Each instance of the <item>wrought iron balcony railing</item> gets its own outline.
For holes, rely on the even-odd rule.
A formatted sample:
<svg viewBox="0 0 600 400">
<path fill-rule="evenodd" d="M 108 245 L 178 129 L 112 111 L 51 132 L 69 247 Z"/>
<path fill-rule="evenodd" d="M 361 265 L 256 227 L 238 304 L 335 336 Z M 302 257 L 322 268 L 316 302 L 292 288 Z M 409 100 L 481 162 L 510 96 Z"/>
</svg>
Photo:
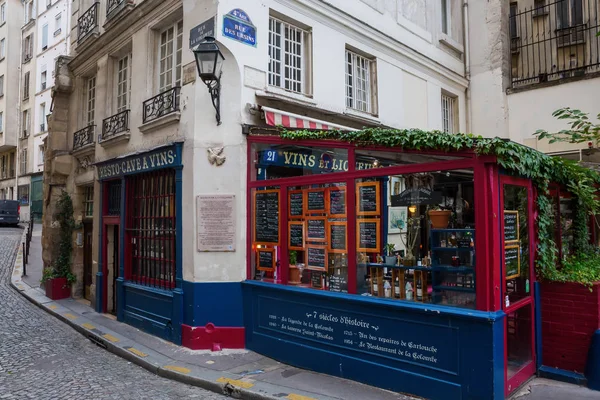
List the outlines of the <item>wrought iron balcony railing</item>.
<svg viewBox="0 0 600 400">
<path fill-rule="evenodd" d="M 106 13 L 107 17 L 115 10 L 119 8 L 126 0 L 107 0 L 106 7 Z"/>
<path fill-rule="evenodd" d="M 174 112 L 179 111 L 180 87 L 173 87 L 173 88 L 163 92 L 156 96 L 143 102 L 143 123 L 149 122 L 156 119 Z"/>
<path fill-rule="evenodd" d="M 102 134 L 99 139 L 99 142 L 103 142 L 119 135 L 120 134 L 129 130 L 129 116 L 130 110 L 125 110 L 103 120 Z"/>
<path fill-rule="evenodd" d="M 596 35 L 600 28 L 600 15 L 595 1 L 575 1 L 560 0 L 552 2 L 537 3 L 534 8 L 518 11 L 512 8 L 509 16 L 511 45 L 511 83 L 513 88 L 531 87 L 545 82 L 556 81 L 567 78 L 581 77 L 587 74 L 600 72 L 600 37 Z"/>
<path fill-rule="evenodd" d="M 74 133 L 73 150 L 77 150 L 82 148 L 87 145 L 94 143 L 94 137 L 95 125 L 89 125 L 84 128 Z"/>
<path fill-rule="evenodd" d="M 99 2 L 95 2 L 82 16 L 78 18 L 78 42 L 80 42 L 88 36 L 98 25 L 98 16 Z"/>
</svg>

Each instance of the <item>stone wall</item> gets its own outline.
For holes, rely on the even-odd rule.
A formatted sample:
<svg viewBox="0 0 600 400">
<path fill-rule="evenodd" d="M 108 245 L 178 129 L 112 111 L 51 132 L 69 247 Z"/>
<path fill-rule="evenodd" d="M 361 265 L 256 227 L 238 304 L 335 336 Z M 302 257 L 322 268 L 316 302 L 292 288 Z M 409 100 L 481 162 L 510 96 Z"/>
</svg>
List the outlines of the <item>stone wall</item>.
<svg viewBox="0 0 600 400">
<path fill-rule="evenodd" d="M 584 373 L 589 349 L 593 333 L 600 328 L 600 283 L 595 284 L 592 289 L 579 284 L 567 283 L 543 282 L 540 287 L 542 322 L 542 365 L 580 373 Z"/>
</svg>

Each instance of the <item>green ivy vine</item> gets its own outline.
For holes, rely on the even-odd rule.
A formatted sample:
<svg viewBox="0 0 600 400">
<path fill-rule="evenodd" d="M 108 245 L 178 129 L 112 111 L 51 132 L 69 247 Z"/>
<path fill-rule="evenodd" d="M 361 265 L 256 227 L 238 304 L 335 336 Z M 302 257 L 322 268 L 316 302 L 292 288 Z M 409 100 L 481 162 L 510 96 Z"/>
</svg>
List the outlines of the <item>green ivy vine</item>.
<svg viewBox="0 0 600 400">
<path fill-rule="evenodd" d="M 589 247 L 581 248 L 584 238 L 587 238 L 587 222 L 582 225 L 582 221 L 587 221 L 587 216 L 600 213 L 600 202 L 597 197 L 597 186 L 600 182 L 600 176 L 597 172 L 581 166 L 575 162 L 556 157 L 551 157 L 536 150 L 505 139 L 497 138 L 487 138 L 470 134 L 448 134 L 438 131 L 426 131 L 418 129 L 404 129 L 368 128 L 356 131 L 331 130 L 327 131 L 303 130 L 288 130 L 280 127 L 280 137 L 289 140 L 321 140 L 325 139 L 341 141 L 361 146 L 371 145 L 412 150 L 443 150 L 448 152 L 466 150 L 471 150 L 477 155 L 494 155 L 501 167 L 515 175 L 531 179 L 537 190 L 537 222 L 538 244 L 536 264 L 538 276 L 548 280 L 577 282 L 589 285 L 593 282 L 600 280 L 600 256 L 588 257 Z M 581 252 L 559 269 L 558 251 L 556 243 L 552 236 L 552 229 L 555 222 L 549 188 L 551 181 L 565 186 L 577 199 L 578 204 L 576 220 L 576 244 Z M 579 262 L 580 257 L 586 257 L 585 265 Z M 573 260 L 577 265 L 573 266 Z"/>
</svg>

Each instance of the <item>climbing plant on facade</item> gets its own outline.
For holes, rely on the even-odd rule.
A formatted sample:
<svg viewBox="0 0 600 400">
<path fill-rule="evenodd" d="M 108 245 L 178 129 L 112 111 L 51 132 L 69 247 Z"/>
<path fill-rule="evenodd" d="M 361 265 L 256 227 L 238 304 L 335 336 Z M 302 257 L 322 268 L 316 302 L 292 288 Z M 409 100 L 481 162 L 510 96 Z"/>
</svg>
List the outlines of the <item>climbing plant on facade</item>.
<svg viewBox="0 0 600 400">
<path fill-rule="evenodd" d="M 487 138 L 470 134 L 448 134 L 438 131 L 427 131 L 416 129 L 406 129 L 402 130 L 379 128 L 370 128 L 354 131 L 331 130 L 327 131 L 303 130 L 288 130 L 281 127 L 280 136 L 284 139 L 292 140 L 321 139 L 336 140 L 363 146 L 374 145 L 384 147 L 392 147 L 410 150 L 438 150 L 451 151 L 470 150 L 479 155 L 494 155 L 500 166 L 516 175 L 531 179 L 537 190 L 537 214 L 538 242 L 536 265 L 539 276 L 551 280 L 562 280 L 589 283 L 589 279 L 596 278 L 596 273 L 586 274 L 585 279 L 578 275 L 566 276 L 560 272 L 557 246 L 552 236 L 552 229 L 555 222 L 551 199 L 549 195 L 549 184 L 553 182 L 563 185 L 576 197 L 581 210 L 587 215 L 600 214 L 600 202 L 597 197 L 596 185 L 600 184 L 600 175 L 596 172 L 583 167 L 572 161 L 549 156 L 531 148 L 500 138 Z M 600 271 L 597 277 L 600 280 Z"/>
</svg>

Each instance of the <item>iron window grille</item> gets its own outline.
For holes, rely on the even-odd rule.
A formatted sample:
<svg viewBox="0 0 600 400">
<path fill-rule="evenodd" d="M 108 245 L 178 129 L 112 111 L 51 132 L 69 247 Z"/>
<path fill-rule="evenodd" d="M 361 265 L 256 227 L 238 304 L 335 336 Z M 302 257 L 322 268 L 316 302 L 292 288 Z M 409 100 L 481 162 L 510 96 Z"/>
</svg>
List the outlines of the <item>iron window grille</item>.
<svg viewBox="0 0 600 400">
<path fill-rule="evenodd" d="M 179 110 L 180 87 L 175 87 L 147 100 L 143 104 L 143 123 L 146 123 Z"/>
<path fill-rule="evenodd" d="M 94 137 L 95 125 L 89 125 L 84 128 L 74 133 L 74 137 L 73 148 L 74 151 L 82 148 L 86 146 L 94 143 Z"/>
<path fill-rule="evenodd" d="M 279 87 L 293 92 L 304 93 L 306 88 L 305 81 L 305 71 L 304 58 L 306 43 L 308 32 L 300 28 L 288 23 L 272 17 L 269 18 L 269 72 L 268 77 L 269 85 Z"/>
<path fill-rule="evenodd" d="M 107 19 L 111 13 L 119 8 L 125 1 L 126 0 L 107 0 L 106 9 L 106 13 Z"/>
<path fill-rule="evenodd" d="M 102 133 L 99 139 L 99 143 L 105 141 L 117 136 L 122 133 L 129 131 L 129 114 L 130 110 L 125 110 L 103 120 Z"/>
<path fill-rule="evenodd" d="M 447 133 L 452 134 L 456 133 L 457 129 L 456 125 L 457 99 L 454 97 L 442 94 L 441 98 L 442 118 L 442 128 L 443 132 Z"/>
<path fill-rule="evenodd" d="M 78 18 L 78 42 L 81 42 L 83 40 L 98 27 L 98 14 L 99 2 L 95 2 L 82 16 Z"/>
<path fill-rule="evenodd" d="M 128 222 L 127 230 L 130 247 L 130 273 L 128 278 L 135 283 L 171 291 L 175 287 L 176 265 L 175 247 L 176 239 L 175 180 L 175 171 L 170 169 L 136 175 L 127 178 L 128 202 Z"/>
<path fill-rule="evenodd" d="M 568 0 L 559 0 L 548 4 L 544 1 L 535 1 L 534 8 L 518 11 L 515 4 L 511 4 L 511 11 L 509 17 L 511 44 L 511 83 L 513 88 L 525 87 L 551 81 L 557 81 L 561 79 L 582 76 L 586 74 L 600 71 L 600 38 L 595 35 L 600 29 L 600 6 L 598 1 Z"/>
<path fill-rule="evenodd" d="M 122 180 L 116 180 L 108 183 L 108 204 L 107 211 L 109 216 L 119 216 L 121 212 L 121 196 Z"/>
</svg>

